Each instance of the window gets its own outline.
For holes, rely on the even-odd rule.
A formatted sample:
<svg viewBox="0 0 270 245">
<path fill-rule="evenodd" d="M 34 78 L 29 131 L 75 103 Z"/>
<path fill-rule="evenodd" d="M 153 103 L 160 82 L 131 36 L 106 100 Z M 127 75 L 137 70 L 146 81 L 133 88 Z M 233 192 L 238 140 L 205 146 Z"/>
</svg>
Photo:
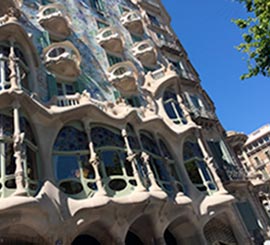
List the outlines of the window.
<svg viewBox="0 0 270 245">
<path fill-rule="evenodd" d="M 195 140 L 189 140 L 185 142 L 183 150 L 184 160 L 185 167 L 191 181 L 196 187 L 199 191 L 208 193 L 209 194 L 213 192 L 217 189 L 212 176 L 209 169 L 204 161 L 202 152 L 198 144 Z"/>
<path fill-rule="evenodd" d="M 109 196 L 119 196 L 127 194 L 134 190 L 134 189 L 137 184 L 135 180 L 131 162 L 126 159 L 127 157 L 126 148 L 124 140 L 121 134 L 120 130 L 113 128 L 109 128 L 97 125 L 91 128 L 91 135 L 92 141 L 94 145 L 95 151 L 98 155 L 101 162 L 99 165 L 99 171 L 105 188 Z"/>
<path fill-rule="evenodd" d="M 265 154 L 267 156 L 268 162 L 270 159 L 270 152 L 268 151 L 266 151 Z"/>
<path fill-rule="evenodd" d="M 254 157 L 254 162 L 255 160 L 256 165 L 260 165 L 261 162 L 259 158 L 258 157 Z"/>
<path fill-rule="evenodd" d="M 141 102 L 139 96 L 132 96 L 130 97 L 126 97 L 126 99 L 125 99 L 127 104 L 132 106 L 133 107 L 139 107 L 141 106 Z"/>
<path fill-rule="evenodd" d="M 0 167 L 1 165 L 0 175 L 1 181 L 4 185 L 0 184 L 0 194 L 2 197 L 6 197 L 12 194 L 16 189 L 15 177 L 16 165 L 16 159 L 14 155 L 14 144 L 13 146 L 14 138 L 13 140 L 14 126 L 13 117 L 11 116 L 9 111 L 6 115 L 5 113 L 0 114 Z M 22 165 L 24 173 L 24 186 L 27 193 L 31 195 L 35 194 L 38 187 L 38 178 L 37 167 L 38 151 L 33 132 L 26 118 L 21 116 L 20 120 L 20 124 L 21 132 L 24 132 L 25 134 L 24 140 L 22 144 L 21 154 L 25 156 L 22 161 Z"/>
<path fill-rule="evenodd" d="M 181 109 L 177 99 L 177 97 L 175 93 L 169 90 L 168 90 L 164 92 L 163 97 L 163 105 L 166 112 L 169 118 L 176 124 L 186 124 L 187 122 L 184 116 L 182 109 Z"/>
<path fill-rule="evenodd" d="M 136 43 L 134 42 L 139 42 L 143 40 L 144 39 L 140 36 L 134 35 L 135 34 L 130 34 L 133 42 Z"/>
<path fill-rule="evenodd" d="M 89 156 L 88 139 L 86 133 L 85 133 L 81 124 L 77 122 L 71 124 L 63 127 L 59 133 L 53 147 L 53 161 L 55 172 L 56 180 L 61 190 L 65 193 L 70 195 L 75 198 L 84 198 L 91 195 L 95 192 L 97 188 L 95 182 L 95 175 L 93 167 L 89 163 Z"/>
<path fill-rule="evenodd" d="M 159 27 L 160 25 L 159 21 L 158 21 L 157 17 L 149 13 L 147 13 L 147 15 L 149 19 L 152 24 Z"/>
<path fill-rule="evenodd" d="M 100 29 L 105 28 L 109 26 L 110 25 L 102 21 L 98 20 L 96 20 L 96 22 L 99 30 Z"/>
<path fill-rule="evenodd" d="M 64 83 L 57 83 L 57 94 L 58 96 L 71 95 L 75 93 L 75 91 L 74 84 Z"/>
<path fill-rule="evenodd" d="M 15 64 L 16 74 L 18 82 L 17 86 L 20 89 L 30 90 L 28 81 L 29 69 L 24 55 L 19 46 L 15 44 L 15 46 L 11 48 L 10 44 L 6 43 L 0 43 L 0 91 L 3 90 L 8 89 L 11 87 L 10 80 L 11 71 L 9 67 L 9 63 L 10 55 L 11 50 L 14 49 L 15 57 L 17 58 Z"/>
<path fill-rule="evenodd" d="M 140 135 L 141 140 L 143 149 L 150 156 L 149 161 L 150 166 L 155 178 L 158 185 L 169 194 L 174 194 L 174 190 L 171 184 L 171 178 L 166 167 L 163 155 L 159 148 L 157 143 L 153 137 L 149 132 L 142 131 Z"/>
<path fill-rule="evenodd" d="M 122 62 L 122 58 L 117 56 L 112 55 L 107 53 L 107 58 L 110 66 L 112 66 L 117 63 Z"/>
<path fill-rule="evenodd" d="M 103 15 L 103 13 L 105 10 L 104 5 L 102 0 L 89 0 L 90 2 L 90 6 L 98 13 Z"/>
</svg>

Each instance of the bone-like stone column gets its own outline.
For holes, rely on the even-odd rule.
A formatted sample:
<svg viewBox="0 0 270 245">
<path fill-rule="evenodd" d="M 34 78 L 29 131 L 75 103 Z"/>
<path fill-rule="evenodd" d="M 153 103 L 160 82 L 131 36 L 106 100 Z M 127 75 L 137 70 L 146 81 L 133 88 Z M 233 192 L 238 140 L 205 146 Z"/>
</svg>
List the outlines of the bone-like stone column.
<svg viewBox="0 0 270 245">
<path fill-rule="evenodd" d="M 124 139 L 127 150 L 127 155 L 128 155 L 126 159 L 128 161 L 131 163 L 134 177 L 136 181 L 137 185 L 135 189 L 135 191 L 146 191 L 145 187 L 142 185 L 139 173 L 138 172 L 138 168 L 136 166 L 136 162 L 135 157 L 136 159 L 136 153 L 133 152 L 130 146 L 128 139 L 128 137 L 126 129 L 122 129 L 121 132 L 122 135 Z"/>
<path fill-rule="evenodd" d="M 9 61 L 9 68 L 11 72 L 9 77 L 11 85 L 11 88 L 16 89 L 21 89 L 20 86 L 20 80 L 19 82 L 20 77 L 18 73 L 19 73 L 18 64 L 18 58 L 16 58 L 14 47 L 14 40 L 12 39 L 9 40 L 10 44 L 10 48 Z"/>
<path fill-rule="evenodd" d="M 106 192 L 102 184 L 102 179 L 99 173 L 98 168 L 100 161 L 94 149 L 94 146 L 91 137 L 91 130 L 88 122 L 85 121 L 84 123 L 85 131 L 86 129 L 89 145 L 90 155 L 89 164 L 92 165 L 93 168 L 95 173 L 96 183 L 98 191 L 95 194 L 95 196 L 107 196 Z"/>
<path fill-rule="evenodd" d="M 20 125 L 19 110 L 20 106 L 18 102 L 13 103 L 13 113 L 14 125 L 13 144 L 14 154 L 16 167 L 15 174 L 16 190 L 14 194 L 16 196 L 25 196 L 28 194 L 27 193 L 24 186 L 25 178 L 25 174 L 23 168 L 23 163 L 25 159 L 24 160 L 25 157 L 23 153 L 23 147 L 24 133 L 21 133 L 20 129 Z"/>
</svg>

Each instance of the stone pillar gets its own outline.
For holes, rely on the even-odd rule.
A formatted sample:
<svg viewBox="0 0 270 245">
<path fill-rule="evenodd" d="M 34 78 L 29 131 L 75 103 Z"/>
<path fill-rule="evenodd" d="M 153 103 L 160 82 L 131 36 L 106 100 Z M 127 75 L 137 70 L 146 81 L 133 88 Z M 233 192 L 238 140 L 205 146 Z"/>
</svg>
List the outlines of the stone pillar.
<svg viewBox="0 0 270 245">
<path fill-rule="evenodd" d="M 90 123 L 85 120 L 84 121 L 84 127 L 86 131 L 89 143 L 89 147 L 90 155 L 89 164 L 93 167 L 95 174 L 97 189 L 97 193 L 96 191 L 95 196 L 105 196 L 107 195 L 105 190 L 102 184 L 102 179 L 100 175 L 98 170 L 98 166 L 100 163 L 100 162 L 96 153 L 94 149 L 94 146 L 91 137 L 91 130 L 89 124 Z"/>
<path fill-rule="evenodd" d="M 154 173 L 152 172 L 149 161 L 150 156 L 147 153 L 143 152 L 141 154 L 142 161 L 143 159 L 143 165 L 144 163 L 147 169 L 147 174 L 151 185 L 149 189 L 150 191 L 154 191 L 154 192 L 158 191 L 162 191 L 162 190 L 158 185 L 155 179 Z"/>
<path fill-rule="evenodd" d="M 136 162 L 135 157 L 136 159 L 136 153 L 133 152 L 129 144 L 128 137 L 126 129 L 122 129 L 121 132 L 122 135 L 124 139 L 127 150 L 127 155 L 128 155 L 126 159 L 128 161 L 131 163 L 134 177 L 136 181 L 137 185 L 135 189 L 135 191 L 146 191 L 145 187 L 142 185 L 140 177 L 137 166 L 136 167 Z"/>
<path fill-rule="evenodd" d="M 19 110 L 20 106 L 18 102 L 13 103 L 13 111 L 14 127 L 13 144 L 14 154 L 16 167 L 15 174 L 16 190 L 14 194 L 16 196 L 26 196 L 27 194 L 24 186 L 25 184 L 25 175 L 23 167 L 23 163 L 25 159 L 24 160 L 25 157 L 23 153 L 23 149 L 24 133 L 21 133 L 20 129 L 20 125 Z"/>
<path fill-rule="evenodd" d="M 10 44 L 10 48 L 9 61 L 9 68 L 11 72 L 9 77 L 10 81 L 11 87 L 12 88 L 16 90 L 17 89 L 21 89 L 20 87 L 20 83 L 19 78 L 20 80 L 20 75 L 17 73 L 19 72 L 18 67 L 18 59 L 16 57 L 14 47 L 14 40 L 12 39 L 9 40 Z"/>
</svg>

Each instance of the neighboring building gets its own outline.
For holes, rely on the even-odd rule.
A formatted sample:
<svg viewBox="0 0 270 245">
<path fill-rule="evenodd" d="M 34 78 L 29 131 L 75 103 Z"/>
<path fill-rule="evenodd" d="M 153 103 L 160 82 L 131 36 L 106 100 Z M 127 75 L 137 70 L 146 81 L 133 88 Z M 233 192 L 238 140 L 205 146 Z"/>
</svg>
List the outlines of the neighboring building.
<svg viewBox="0 0 270 245">
<path fill-rule="evenodd" d="M 170 26 L 170 17 L 159 0 L 1 0 L 0 7 L 0 195 L 0 244 L 144 244 L 223 245 L 262 244 L 265 238 L 269 237 L 269 220 L 253 191 L 253 185 L 236 156 L 234 146 L 229 147 L 230 141 L 216 116 L 214 104 L 201 86 L 199 77 L 189 60 L 186 52 Z"/>
<path fill-rule="evenodd" d="M 251 184 L 250 188 L 257 203 L 257 208 L 260 209 L 263 207 L 262 216 L 268 223 L 270 216 L 270 177 L 269 179 L 270 173 L 270 125 L 268 124 L 256 130 L 247 136 L 243 134 L 234 132 L 228 132 L 227 137 L 236 154 L 237 154 L 240 161 L 240 165 L 248 178 Z"/>
<path fill-rule="evenodd" d="M 269 124 L 260 128 L 248 135 L 248 139 L 245 144 L 243 148 L 242 154 L 240 159 L 242 163 L 245 167 L 248 174 L 251 176 L 265 180 L 268 180 L 270 175 L 270 126 Z"/>
</svg>

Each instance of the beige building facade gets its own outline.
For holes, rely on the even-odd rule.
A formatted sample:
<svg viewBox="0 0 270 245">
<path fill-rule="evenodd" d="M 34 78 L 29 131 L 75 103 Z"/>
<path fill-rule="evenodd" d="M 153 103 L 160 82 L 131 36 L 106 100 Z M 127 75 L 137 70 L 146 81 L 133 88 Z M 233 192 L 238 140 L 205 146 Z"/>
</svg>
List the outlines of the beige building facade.
<svg viewBox="0 0 270 245">
<path fill-rule="evenodd" d="M 214 103 L 202 87 L 199 76 L 190 62 L 187 54 L 170 25 L 170 17 L 159 0 L 55 0 L 1 0 L 0 6 L 0 244 L 106 244 L 144 244 L 223 245 L 262 244 L 269 236 L 269 218 L 254 192 L 254 186 L 238 159 L 233 143 L 239 144 L 238 140 L 227 136 L 216 115 Z"/>
</svg>

